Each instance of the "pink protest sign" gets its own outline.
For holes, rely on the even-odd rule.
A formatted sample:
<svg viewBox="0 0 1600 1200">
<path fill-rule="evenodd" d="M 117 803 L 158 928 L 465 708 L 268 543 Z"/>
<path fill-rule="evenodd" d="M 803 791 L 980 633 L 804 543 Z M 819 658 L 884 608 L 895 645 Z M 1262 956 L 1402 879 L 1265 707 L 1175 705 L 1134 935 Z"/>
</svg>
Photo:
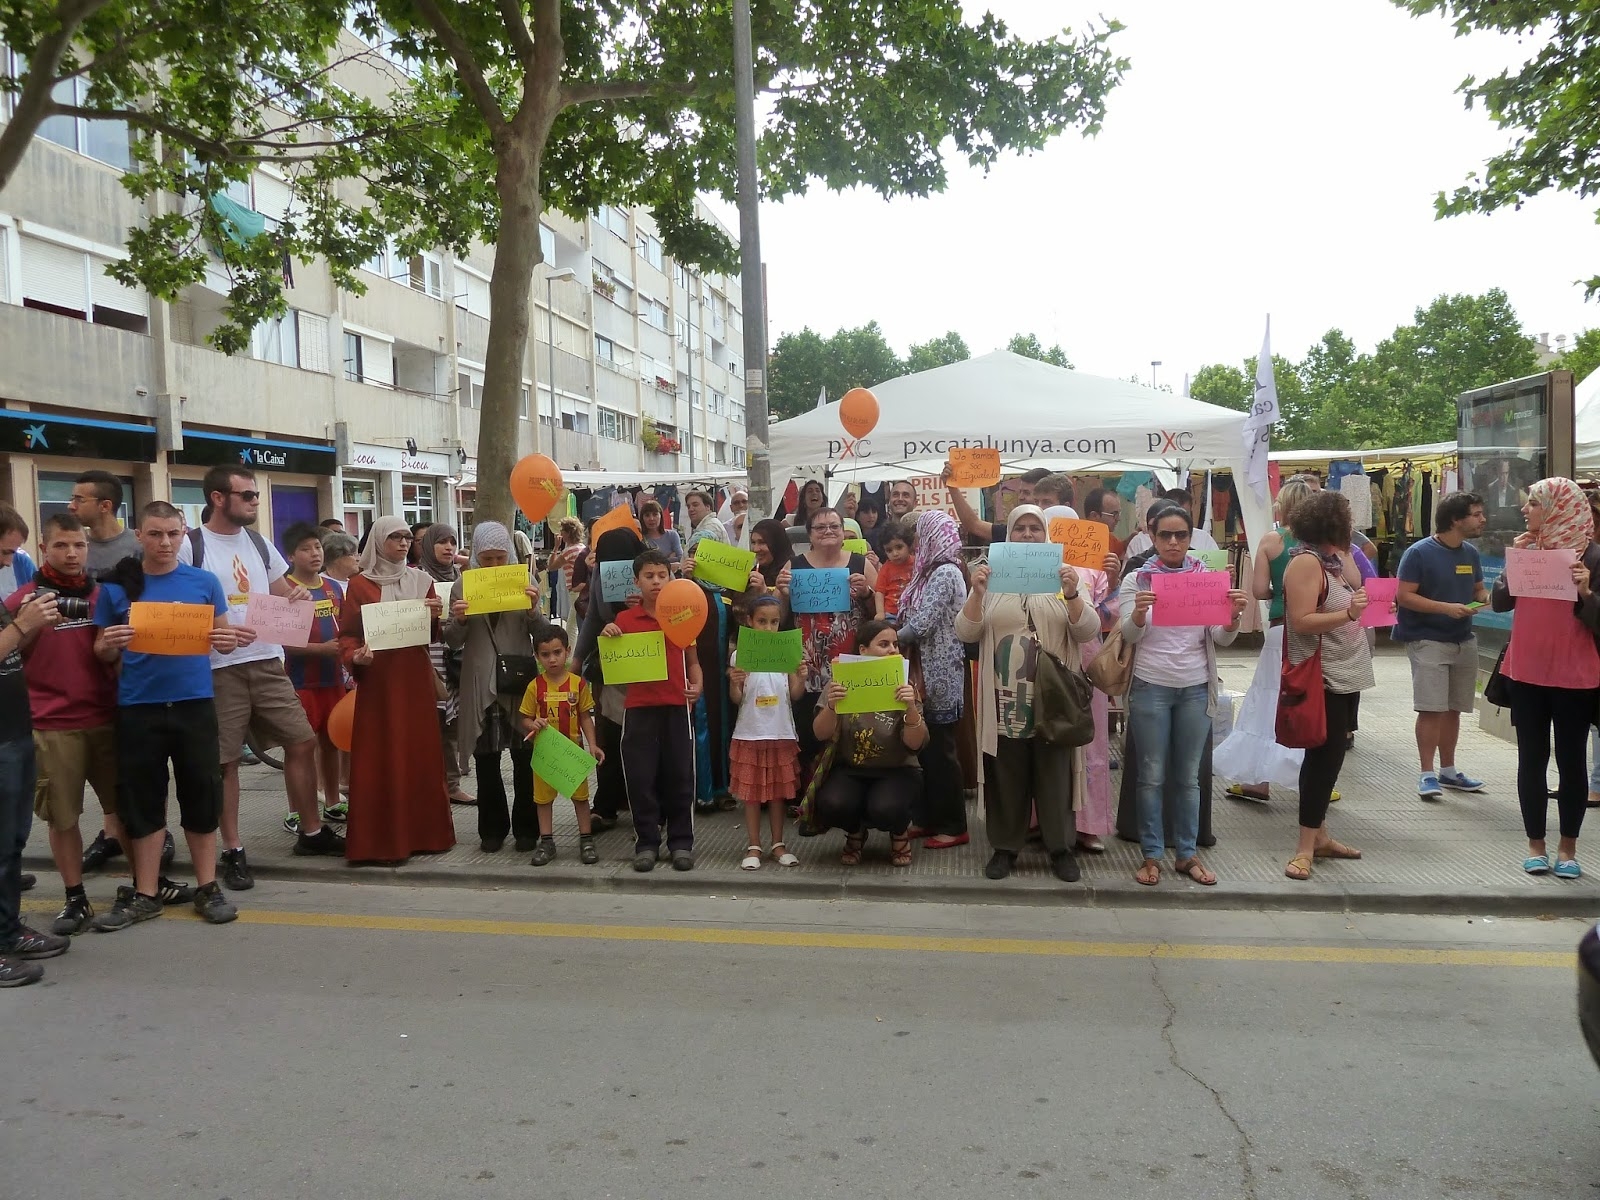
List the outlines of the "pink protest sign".
<svg viewBox="0 0 1600 1200">
<path fill-rule="evenodd" d="M 1152 625 L 1159 626 L 1227 625 L 1233 619 L 1233 608 L 1228 596 L 1231 581 L 1228 572 L 1205 571 L 1169 574 L 1159 573 L 1152 576 L 1151 589 L 1157 596 L 1151 612 Z"/>
<path fill-rule="evenodd" d="M 1577 597 L 1577 588 L 1571 577 L 1571 568 L 1576 559 L 1576 552 L 1571 549 L 1553 549 L 1549 550 L 1506 548 L 1505 576 L 1511 595 L 1519 597 L 1531 597 L 1575 601 Z"/>
<path fill-rule="evenodd" d="M 308 643 L 312 625 L 315 619 L 316 602 L 309 600 L 292 600 L 263 593 L 251 593 L 248 600 L 244 625 L 257 631 L 257 641 L 293 647 L 305 647 Z"/>
<path fill-rule="evenodd" d="M 1398 589 L 1399 579 L 1375 577 L 1366 580 L 1363 585 L 1368 595 L 1368 605 L 1363 611 L 1360 622 L 1363 627 L 1373 628 L 1390 627 L 1397 623 L 1398 615 L 1394 610 Z"/>
</svg>

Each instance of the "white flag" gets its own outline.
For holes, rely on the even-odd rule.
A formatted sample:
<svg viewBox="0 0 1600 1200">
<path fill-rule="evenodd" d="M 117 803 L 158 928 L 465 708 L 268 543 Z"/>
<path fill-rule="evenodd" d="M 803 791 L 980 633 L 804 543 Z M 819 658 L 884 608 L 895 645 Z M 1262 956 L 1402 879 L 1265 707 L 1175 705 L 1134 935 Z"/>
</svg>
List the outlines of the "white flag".
<svg viewBox="0 0 1600 1200">
<path fill-rule="evenodd" d="M 816 408 L 819 409 L 825 407 L 826 401 L 826 391 L 824 386 L 819 392 Z"/>
<path fill-rule="evenodd" d="M 1245 479 L 1263 503 L 1268 502 L 1268 462 L 1271 429 L 1278 418 L 1279 411 L 1270 346 L 1270 315 L 1257 367 L 1252 406 L 1244 426 Z"/>
</svg>

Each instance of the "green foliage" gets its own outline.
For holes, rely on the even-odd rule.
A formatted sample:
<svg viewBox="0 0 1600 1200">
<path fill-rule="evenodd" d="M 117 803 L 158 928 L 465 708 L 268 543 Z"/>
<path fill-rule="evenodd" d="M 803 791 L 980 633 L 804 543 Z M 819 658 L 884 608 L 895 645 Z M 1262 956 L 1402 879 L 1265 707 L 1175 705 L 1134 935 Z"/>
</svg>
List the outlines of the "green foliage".
<svg viewBox="0 0 1600 1200">
<path fill-rule="evenodd" d="M 1416 15 L 1439 12 L 1453 22 L 1458 37 L 1485 29 L 1537 45 L 1537 52 L 1519 66 L 1484 81 L 1470 75 L 1458 88 L 1469 109 L 1480 105 L 1500 128 L 1513 131 L 1513 142 L 1452 193 L 1440 192 L 1435 205 L 1440 216 L 1492 212 L 1507 205 L 1519 209 L 1525 200 L 1552 188 L 1588 197 L 1600 192 L 1600 123 L 1594 120 L 1600 79 L 1600 7 L 1587 0 L 1393 0 Z M 1585 281 L 1589 298 L 1600 291 L 1599 274 Z"/>
<path fill-rule="evenodd" d="M 1552 365 L 1552 369 L 1564 369 L 1573 371 L 1575 382 L 1581 382 L 1600 368 L 1600 329 L 1590 329 L 1579 334 L 1572 345 L 1563 352 Z"/>
<path fill-rule="evenodd" d="M 910 346 L 904 364 L 904 373 L 914 373 L 933 369 L 969 359 L 971 353 L 966 341 L 953 329 L 940 337 L 921 344 L 914 343 Z"/>
<path fill-rule="evenodd" d="M 769 384 L 769 404 L 774 421 L 795 416 L 815 408 L 818 394 L 825 389 L 828 400 L 836 400 L 852 387 L 868 387 L 906 373 L 906 368 L 884 337 L 881 329 L 875 321 L 854 329 L 842 329 L 825 338 L 809 328 L 780 336 L 771 357 Z"/>
<path fill-rule="evenodd" d="M 1207 403 L 1246 412 L 1252 402 L 1254 373 L 1252 363 L 1249 374 L 1229 365 L 1220 363 L 1203 366 L 1190 381 L 1189 396 Z"/>
<path fill-rule="evenodd" d="M 1053 345 L 1046 350 L 1036 335 L 1031 333 L 1025 334 L 1014 334 L 1004 349 L 1013 353 L 1064 368 L 1071 369 L 1073 365 L 1060 345 Z"/>
</svg>

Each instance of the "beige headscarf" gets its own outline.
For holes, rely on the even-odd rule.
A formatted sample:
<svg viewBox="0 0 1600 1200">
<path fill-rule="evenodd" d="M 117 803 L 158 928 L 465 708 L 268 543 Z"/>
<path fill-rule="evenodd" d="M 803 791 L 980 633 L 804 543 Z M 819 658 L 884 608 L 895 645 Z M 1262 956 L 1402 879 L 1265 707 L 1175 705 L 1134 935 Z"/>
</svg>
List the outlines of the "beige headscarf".
<svg viewBox="0 0 1600 1200">
<path fill-rule="evenodd" d="M 386 516 L 376 520 L 370 530 L 366 544 L 359 561 L 360 573 L 380 587 L 383 601 L 425 598 L 433 592 L 433 579 L 425 573 L 409 566 L 403 560 L 397 564 L 384 559 L 378 552 L 388 538 L 396 533 L 409 532 L 409 527 L 400 517 Z"/>
</svg>

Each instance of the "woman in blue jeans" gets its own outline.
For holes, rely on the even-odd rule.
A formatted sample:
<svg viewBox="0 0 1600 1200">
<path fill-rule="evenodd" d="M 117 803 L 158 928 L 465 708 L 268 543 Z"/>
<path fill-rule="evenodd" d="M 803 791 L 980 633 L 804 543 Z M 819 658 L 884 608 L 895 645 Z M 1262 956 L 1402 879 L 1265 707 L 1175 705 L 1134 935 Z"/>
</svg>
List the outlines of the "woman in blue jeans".
<svg viewBox="0 0 1600 1200">
<path fill-rule="evenodd" d="M 1153 528 L 1155 556 L 1124 580 L 1119 594 L 1123 640 L 1136 647 L 1128 706 L 1130 725 L 1137 751 L 1138 808 L 1143 861 L 1135 876 L 1138 883 L 1152 887 L 1160 881 L 1164 851 L 1163 801 L 1169 777 L 1178 784 L 1173 826 L 1176 843 L 1174 869 L 1200 885 L 1214 885 L 1217 877 L 1199 861 L 1196 852 L 1200 805 L 1199 775 L 1204 748 L 1211 733 L 1217 686 L 1215 646 L 1231 644 L 1247 600 L 1242 590 L 1228 590 L 1232 619 L 1225 625 L 1155 624 L 1151 614 L 1157 603 L 1153 580 L 1156 575 L 1198 573 L 1207 569 L 1199 559 L 1188 556 L 1193 526 L 1186 511 L 1177 508 L 1158 517 Z"/>
</svg>

